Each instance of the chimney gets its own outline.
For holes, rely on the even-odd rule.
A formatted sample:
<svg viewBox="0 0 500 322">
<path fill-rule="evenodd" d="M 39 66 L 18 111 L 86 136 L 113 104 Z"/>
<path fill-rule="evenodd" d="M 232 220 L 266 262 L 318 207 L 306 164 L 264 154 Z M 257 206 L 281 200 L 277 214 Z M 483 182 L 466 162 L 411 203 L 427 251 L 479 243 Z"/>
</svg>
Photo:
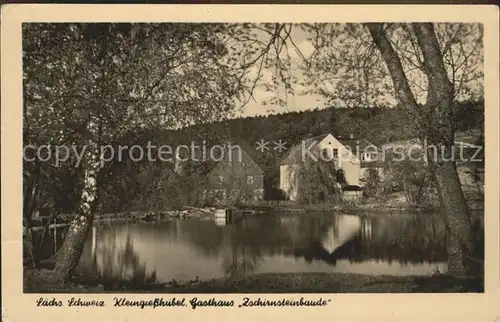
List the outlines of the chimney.
<svg viewBox="0 0 500 322">
<path fill-rule="evenodd" d="M 350 135 L 350 139 L 354 139 L 354 134 L 351 133 Z"/>
</svg>

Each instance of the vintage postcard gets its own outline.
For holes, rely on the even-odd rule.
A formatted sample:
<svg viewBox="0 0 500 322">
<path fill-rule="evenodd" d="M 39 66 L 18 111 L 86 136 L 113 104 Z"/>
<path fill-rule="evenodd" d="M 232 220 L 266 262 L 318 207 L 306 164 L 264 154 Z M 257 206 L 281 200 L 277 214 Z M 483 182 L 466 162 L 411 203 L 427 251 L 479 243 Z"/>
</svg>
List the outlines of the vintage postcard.
<svg viewBox="0 0 500 322">
<path fill-rule="evenodd" d="M 279 5 L 4 5 L 1 12 L 2 128 L 2 318 L 6 321 L 65 321 L 220 320 L 371 320 L 500 321 L 499 208 L 499 10 L 495 6 Z"/>
</svg>

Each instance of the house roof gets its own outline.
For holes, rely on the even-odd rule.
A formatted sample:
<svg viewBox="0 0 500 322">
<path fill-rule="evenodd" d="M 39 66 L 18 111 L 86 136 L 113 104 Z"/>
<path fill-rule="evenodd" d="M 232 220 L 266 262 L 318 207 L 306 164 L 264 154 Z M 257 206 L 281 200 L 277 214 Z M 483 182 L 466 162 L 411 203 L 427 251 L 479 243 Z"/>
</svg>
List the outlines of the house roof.
<svg viewBox="0 0 500 322">
<path fill-rule="evenodd" d="M 319 142 L 326 138 L 329 134 L 327 133 L 328 134 L 324 134 L 310 138 L 311 140 L 315 140 Z"/>
<path fill-rule="evenodd" d="M 481 146 L 476 144 L 460 141 L 455 141 L 455 146 L 457 146 L 463 148 L 472 148 L 476 149 L 481 147 Z"/>
<path fill-rule="evenodd" d="M 302 157 L 302 144 L 309 148 L 311 143 L 316 142 L 314 146 L 310 148 L 310 152 L 317 153 L 320 151 L 316 149 L 317 144 L 327 137 L 330 133 L 321 135 L 309 138 L 298 144 L 292 147 L 289 151 L 287 155 L 283 160 L 282 164 L 293 164 L 298 162 Z M 358 156 L 358 154 L 364 150 L 369 147 L 373 147 L 370 152 L 378 151 L 378 147 L 366 140 L 362 139 L 351 138 L 335 137 L 340 143 L 349 148 L 352 153 Z"/>
<path fill-rule="evenodd" d="M 362 161 L 361 164 L 361 168 L 383 168 L 385 167 L 385 163 L 382 161 L 378 161 L 378 160 L 376 161 Z"/>
<path fill-rule="evenodd" d="M 342 191 L 361 191 L 363 190 L 362 187 L 355 185 L 347 185 L 342 188 Z"/>
<path fill-rule="evenodd" d="M 264 172 L 256 162 L 252 159 L 248 153 L 248 148 L 245 148 L 239 144 L 231 144 L 230 152 L 228 146 L 225 147 L 224 156 L 222 160 L 215 161 L 212 167 L 210 167 L 206 173 L 207 175 L 217 169 L 221 166 L 225 166 L 232 167 L 237 171 L 245 171 L 260 174 L 264 174 Z"/>
<path fill-rule="evenodd" d="M 319 142 L 324 139 L 327 135 L 320 135 L 322 136 L 318 136 L 310 138 L 309 138 L 300 143 L 293 146 L 292 146 L 282 161 L 282 164 L 295 164 L 299 163 L 302 159 L 302 147 L 303 143 L 308 149 L 312 143 L 316 141 L 316 145 L 315 143 L 313 147 L 311 147 L 310 151 L 313 152 L 317 151 L 316 147 Z"/>
</svg>

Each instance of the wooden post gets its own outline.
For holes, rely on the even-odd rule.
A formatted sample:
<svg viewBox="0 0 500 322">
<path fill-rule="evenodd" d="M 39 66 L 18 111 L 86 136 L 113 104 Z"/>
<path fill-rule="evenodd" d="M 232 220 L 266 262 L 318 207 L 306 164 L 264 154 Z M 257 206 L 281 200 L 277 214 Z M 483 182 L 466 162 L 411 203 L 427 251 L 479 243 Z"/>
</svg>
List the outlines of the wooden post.
<svg viewBox="0 0 500 322">
<path fill-rule="evenodd" d="M 226 222 L 227 224 L 231 224 L 233 220 L 233 216 L 232 211 L 231 209 L 226 209 Z"/>
<path fill-rule="evenodd" d="M 54 255 L 57 251 L 57 220 L 55 216 L 54 218 L 54 228 L 53 232 L 54 238 Z"/>
<path fill-rule="evenodd" d="M 96 253 L 96 249 L 97 245 L 96 241 L 97 233 L 97 228 L 94 224 L 92 227 L 92 240 L 91 255 L 93 259 Z"/>
</svg>

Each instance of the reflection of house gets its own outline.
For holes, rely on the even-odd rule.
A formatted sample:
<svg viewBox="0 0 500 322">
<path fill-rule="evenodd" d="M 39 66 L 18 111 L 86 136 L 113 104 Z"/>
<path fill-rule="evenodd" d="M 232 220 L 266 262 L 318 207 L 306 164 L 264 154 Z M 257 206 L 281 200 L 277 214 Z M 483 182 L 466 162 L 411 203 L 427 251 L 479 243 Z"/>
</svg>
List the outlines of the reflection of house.
<svg viewBox="0 0 500 322">
<path fill-rule="evenodd" d="M 224 154 L 219 157 L 220 161 L 216 162 L 206 175 L 206 184 L 204 194 L 204 199 L 210 203 L 221 204 L 225 204 L 245 201 L 258 200 L 263 198 L 263 182 L 264 172 L 241 147 L 236 145 L 225 149 Z"/>
<path fill-rule="evenodd" d="M 324 237 L 322 241 L 322 245 L 324 249 L 330 253 L 333 253 L 336 249 L 340 247 L 348 241 L 355 237 L 359 232 L 362 225 L 362 222 L 359 216 L 351 215 L 340 215 L 336 217 L 336 221 L 329 229 L 327 233 Z"/>
<path fill-rule="evenodd" d="M 291 148 L 288 155 L 284 160 L 280 168 L 280 187 L 287 195 L 292 200 L 297 200 L 298 189 L 300 185 L 299 170 L 307 160 L 332 162 L 336 172 L 331 174 L 331 180 L 343 185 L 356 186 L 362 185 L 360 180 L 370 168 L 376 169 L 380 173 L 383 167 L 377 161 L 380 155 L 379 150 L 376 146 L 366 140 L 356 139 L 352 135 L 346 138 L 340 136 L 334 137 L 331 133 L 311 138 L 310 138 Z"/>
<path fill-rule="evenodd" d="M 348 260 L 351 268 L 353 263 L 370 263 L 381 261 L 389 264 L 393 261 L 400 263 L 441 263 L 446 261 L 446 229 L 444 221 L 438 216 L 427 215 L 413 216 L 365 216 L 359 217 L 348 215 L 340 215 L 337 220 L 332 222 L 328 228 L 322 235 L 321 243 L 312 243 L 307 247 L 298 247 L 294 250 L 296 256 L 324 261 L 333 265 L 337 265 L 339 260 Z"/>
</svg>

